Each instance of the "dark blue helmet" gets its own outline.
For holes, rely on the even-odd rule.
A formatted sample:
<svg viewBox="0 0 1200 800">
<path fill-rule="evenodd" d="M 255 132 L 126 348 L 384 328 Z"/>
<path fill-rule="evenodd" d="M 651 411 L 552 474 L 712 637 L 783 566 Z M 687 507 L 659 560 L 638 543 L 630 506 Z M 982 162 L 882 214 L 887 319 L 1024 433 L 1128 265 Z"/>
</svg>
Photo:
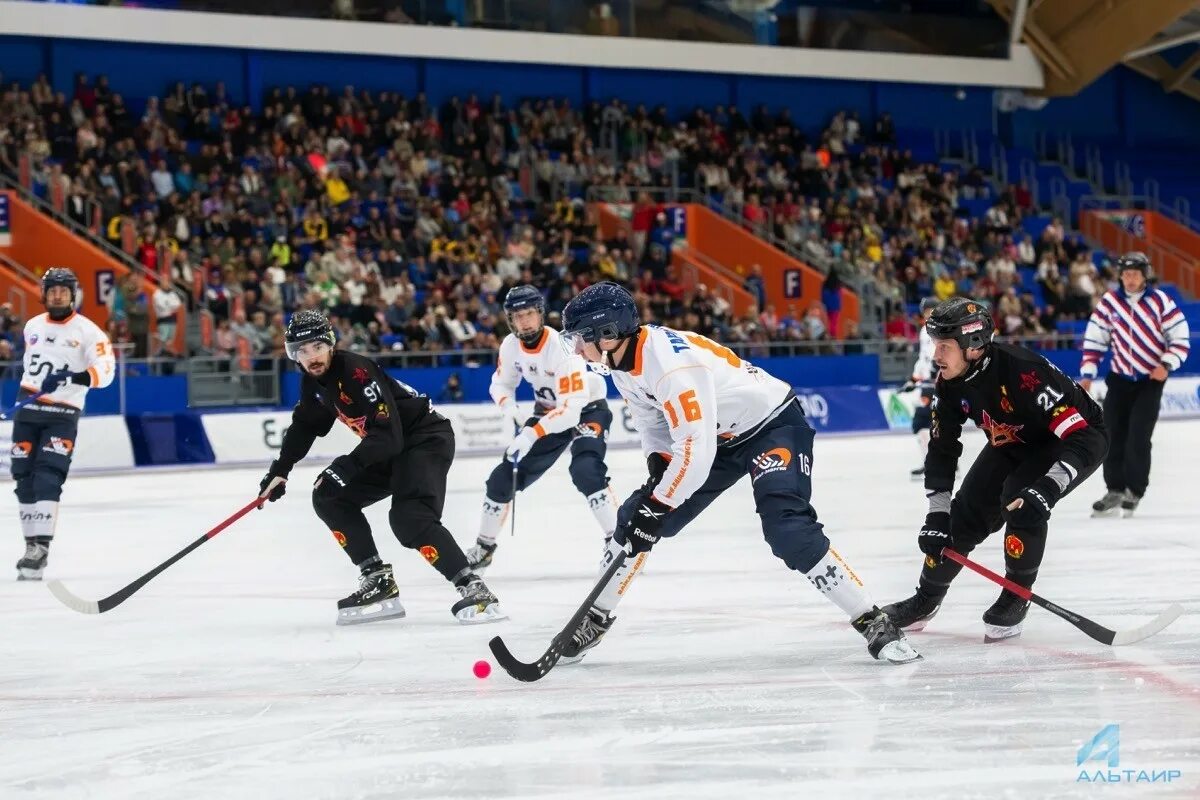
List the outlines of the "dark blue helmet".
<svg viewBox="0 0 1200 800">
<path fill-rule="evenodd" d="M 70 292 L 70 305 L 64 309 L 59 308 L 48 309 L 52 319 L 58 320 L 69 316 L 76 306 L 78 296 L 79 282 L 73 271 L 65 267 L 55 266 L 46 270 L 41 279 L 41 298 L 44 305 L 46 301 L 47 295 L 49 289 L 55 286 L 66 286 Z"/>
<path fill-rule="evenodd" d="M 567 304 L 562 313 L 563 332 L 577 342 L 594 343 L 601 339 L 617 339 L 633 336 L 639 328 L 639 314 L 633 297 L 626 289 L 612 282 L 601 282 L 588 287 L 581 292 Z"/>
<path fill-rule="evenodd" d="M 540 291 L 534 286 L 526 284 L 511 289 L 504 298 L 503 307 L 509 326 L 520 340 L 528 346 L 533 347 L 542 338 L 545 315 L 545 301 Z M 518 311 L 534 307 L 541 316 L 541 322 L 534 332 L 529 332 L 518 334 L 514 325 L 512 315 Z"/>
</svg>

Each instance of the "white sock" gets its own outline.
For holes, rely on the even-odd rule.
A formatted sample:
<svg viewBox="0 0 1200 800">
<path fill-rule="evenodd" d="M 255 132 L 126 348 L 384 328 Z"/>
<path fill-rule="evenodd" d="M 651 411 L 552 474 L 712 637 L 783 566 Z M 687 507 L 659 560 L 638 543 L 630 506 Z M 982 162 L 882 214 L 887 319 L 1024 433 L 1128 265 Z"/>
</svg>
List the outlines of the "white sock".
<svg viewBox="0 0 1200 800">
<path fill-rule="evenodd" d="M 863 586 L 862 582 L 835 550 L 831 547 L 818 563 L 805 574 L 817 590 L 835 604 L 853 620 L 872 610 L 875 604 Z"/>
<path fill-rule="evenodd" d="M 485 498 L 482 505 L 481 517 L 478 535 L 478 541 L 488 544 L 494 544 L 498 534 L 508 514 L 508 503 L 498 503 Z"/>
<path fill-rule="evenodd" d="M 917 443 L 923 459 L 927 455 L 930 438 L 930 429 L 926 428 L 918 431 L 916 434 Z"/>
<path fill-rule="evenodd" d="M 36 504 L 32 503 L 19 503 L 19 516 L 22 533 L 24 538 L 28 539 L 38 535 L 35 529 L 34 517 L 36 513 Z"/>
<path fill-rule="evenodd" d="M 611 487 L 607 487 L 586 497 L 589 506 L 597 522 L 600 526 L 606 537 L 610 537 L 615 530 L 618 510 L 616 499 Z"/>
<path fill-rule="evenodd" d="M 36 501 L 33 526 L 35 536 L 53 538 L 57 526 L 59 502 L 47 500 Z"/>
<path fill-rule="evenodd" d="M 648 553 L 642 553 L 632 559 L 627 559 L 610 580 L 593 605 L 606 612 L 612 612 L 647 559 Z M 609 541 L 605 555 L 601 563 L 601 573 L 611 563 L 611 559 L 624 549 L 614 541 Z"/>
</svg>

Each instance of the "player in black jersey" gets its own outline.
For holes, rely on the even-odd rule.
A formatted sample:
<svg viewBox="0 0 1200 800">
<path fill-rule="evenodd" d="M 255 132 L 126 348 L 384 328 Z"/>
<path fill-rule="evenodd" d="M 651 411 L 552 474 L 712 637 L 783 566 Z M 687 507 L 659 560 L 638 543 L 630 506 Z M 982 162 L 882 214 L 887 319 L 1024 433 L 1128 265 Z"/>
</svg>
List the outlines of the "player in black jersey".
<svg viewBox="0 0 1200 800">
<path fill-rule="evenodd" d="M 929 448 L 925 464 L 925 486 L 930 508 L 917 542 L 926 557 L 915 596 L 883 608 L 899 627 L 920 631 L 936 613 L 951 583 L 963 567 L 940 555 L 945 546 L 967 555 L 992 532 L 1008 524 L 1004 542 L 1006 578 L 1022 586 L 1032 587 L 1045 550 L 1049 518 L 1056 502 L 1086 479 L 1102 462 L 1108 447 L 1101 409 L 1081 387 L 1041 356 L 1024 347 L 991 342 L 994 328 L 990 313 L 980 304 L 965 298 L 952 298 L 937 306 L 925 325 L 934 342 L 934 363 L 938 370 Z M 983 616 L 987 642 L 1019 635 L 1029 603 L 1006 590 Z M 965 420 L 972 419 L 989 438 L 951 501 L 958 460 L 962 451 L 960 436 Z"/>
<path fill-rule="evenodd" d="M 381 561 L 363 508 L 390 496 L 392 500 L 389 518 L 393 532 L 403 546 L 417 551 L 457 589 L 462 598 L 450 609 L 459 622 L 470 624 L 505 618 L 496 598 L 470 567 L 462 550 L 441 522 L 448 473 L 456 448 L 451 423 L 432 409 L 429 399 L 387 375 L 372 359 L 335 348 L 335 336 L 328 320 L 320 312 L 304 310 L 293 315 L 286 332 L 286 351 L 303 371 L 300 395 L 278 456 L 259 486 L 261 495 L 273 502 L 283 497 L 291 468 L 308 453 L 316 437 L 328 434 L 336 420 L 345 424 L 362 440 L 349 454 L 337 457 L 319 476 L 313 487 L 313 509 L 361 572 L 359 590 L 339 602 L 338 624 L 351 624 L 404 615 L 391 566 Z"/>
</svg>

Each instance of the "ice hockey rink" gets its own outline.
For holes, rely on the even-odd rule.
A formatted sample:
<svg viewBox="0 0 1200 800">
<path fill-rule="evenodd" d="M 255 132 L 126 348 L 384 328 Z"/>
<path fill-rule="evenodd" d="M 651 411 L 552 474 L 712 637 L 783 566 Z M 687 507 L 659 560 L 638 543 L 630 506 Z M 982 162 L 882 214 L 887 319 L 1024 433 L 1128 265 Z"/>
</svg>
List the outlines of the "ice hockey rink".
<svg viewBox="0 0 1200 800">
<path fill-rule="evenodd" d="M 102 616 L 83 616 L 61 606 L 41 584 L 12 582 L 7 562 L 0 588 L 0 796 L 7 798 L 661 798 L 860 797 L 919 798 L 1200 797 L 1200 537 L 1197 465 L 1200 421 L 1159 423 L 1151 490 L 1134 520 L 1089 520 L 1089 505 L 1104 489 L 1098 475 L 1057 507 L 1037 592 L 1112 628 L 1136 627 L 1174 601 L 1189 612 L 1156 637 L 1125 648 L 1106 648 L 1042 609 L 1032 608 L 1021 639 L 984 646 L 980 616 L 999 590 L 975 574 L 963 572 L 930 630 L 912 637 L 925 660 L 905 667 L 874 662 L 840 613 L 773 557 L 763 541 L 747 484 L 737 486 L 681 535 L 658 545 L 605 642 L 580 665 L 559 667 L 538 684 L 520 684 L 497 669 L 484 681 L 471 674 L 492 636 L 501 633 L 519 658 L 536 659 L 591 587 L 600 551 L 600 535 L 562 464 L 519 499 L 516 537 L 505 532 L 488 580 L 513 619 L 499 624 L 463 628 L 448 613 L 456 594 L 417 554 L 403 549 L 387 531 L 385 505 L 370 510 L 383 556 L 394 564 L 408 618 L 354 627 L 334 627 L 334 601 L 356 587 L 356 571 L 312 514 L 307 490 L 319 465 L 298 468 L 286 499 L 252 514 L 173 567 L 122 606 Z M 48 574 L 88 599 L 108 594 L 170 555 L 253 497 L 262 469 L 77 477 L 67 487 Z M 833 541 L 881 605 L 910 594 L 920 566 L 914 535 L 924 518 L 924 491 L 907 477 L 917 451 L 910 436 L 837 438 L 817 438 L 814 502 Z M 464 545 L 473 541 L 484 478 L 493 458 L 460 459 L 452 473 L 446 522 Z M 1078 750 L 1109 723 L 1119 725 L 1119 767 L 1095 760 L 1077 767 Z M 611 453 L 614 486 L 622 496 L 645 479 L 638 452 Z M 1088 772 L 1144 771 L 1160 780 L 1117 786 L 1078 782 Z M 4 492 L 5 559 L 15 561 L 21 549 L 12 496 Z M 975 551 L 979 561 L 1003 571 L 1000 536 Z M 967 458 L 984 440 L 969 436 Z"/>
</svg>

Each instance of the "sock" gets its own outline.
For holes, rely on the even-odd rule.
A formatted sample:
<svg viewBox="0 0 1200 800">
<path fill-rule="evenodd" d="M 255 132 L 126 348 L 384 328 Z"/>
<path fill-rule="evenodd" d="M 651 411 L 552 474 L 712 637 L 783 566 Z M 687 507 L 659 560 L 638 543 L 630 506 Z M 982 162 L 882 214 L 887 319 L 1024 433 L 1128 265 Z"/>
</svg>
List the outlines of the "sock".
<svg viewBox="0 0 1200 800">
<path fill-rule="evenodd" d="M 597 598 L 593 605 L 597 608 L 607 613 L 612 612 L 645 562 L 649 553 L 642 553 L 632 559 L 627 559 L 613 576 Z M 601 563 L 601 574 L 611 563 L 611 558 L 622 552 L 623 548 L 613 541 L 609 541 L 605 555 Z"/>
<path fill-rule="evenodd" d="M 47 541 L 53 538 L 57 524 L 59 502 L 55 500 L 40 500 L 35 503 L 35 512 L 33 518 L 33 527 L 34 535 L 38 537 L 44 537 Z"/>
<path fill-rule="evenodd" d="M 929 443 L 931 436 L 930 428 L 920 429 L 916 434 L 917 443 L 923 460 L 927 454 Z"/>
<path fill-rule="evenodd" d="M 19 503 L 18 507 L 20 523 L 23 536 L 27 539 L 32 539 L 37 535 L 34 524 L 34 516 L 36 513 L 36 503 Z"/>
<path fill-rule="evenodd" d="M 356 564 L 362 573 L 366 573 L 374 570 L 382 565 L 382 561 L 378 555 L 374 555 L 369 557 L 360 563 Z"/>
<path fill-rule="evenodd" d="M 616 526 L 618 509 L 614 493 L 609 486 L 586 497 L 592 513 L 607 538 L 612 536 Z"/>
<path fill-rule="evenodd" d="M 495 544 L 498 534 L 508 514 L 508 504 L 495 502 L 485 497 L 483 502 L 479 530 L 477 538 L 481 542 L 488 544 Z"/>
<path fill-rule="evenodd" d="M 866 591 L 861 581 L 835 550 L 831 547 L 818 563 L 804 574 L 815 588 L 854 620 L 873 610 L 876 605 Z"/>
</svg>

